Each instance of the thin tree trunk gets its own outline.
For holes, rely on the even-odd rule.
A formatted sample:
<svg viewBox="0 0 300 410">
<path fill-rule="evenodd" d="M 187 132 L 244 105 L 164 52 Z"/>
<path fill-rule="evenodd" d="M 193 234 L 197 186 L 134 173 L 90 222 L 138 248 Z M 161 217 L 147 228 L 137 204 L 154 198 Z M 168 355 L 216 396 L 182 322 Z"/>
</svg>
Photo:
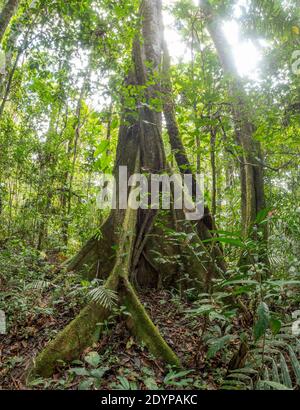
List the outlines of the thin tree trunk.
<svg viewBox="0 0 300 410">
<path fill-rule="evenodd" d="M 23 49 L 19 49 L 13 66 L 10 72 L 7 83 L 5 89 L 2 101 L 0 107 L 0 118 L 2 117 L 7 100 L 10 92 L 13 79 L 19 60 L 22 54 Z"/>
<path fill-rule="evenodd" d="M 196 144 L 196 173 L 199 175 L 201 172 L 201 160 L 200 151 L 201 145 L 200 132 L 198 124 L 198 118 L 196 98 L 193 98 L 193 111 L 196 130 L 196 136 L 195 140 Z M 194 39 L 194 25 L 193 23 L 192 30 L 191 52 L 191 79 L 193 85 L 195 78 L 194 65 L 195 67 Z M 168 69 L 170 64 L 166 61 L 167 67 L 166 65 L 166 69 Z M 165 57 L 169 60 L 169 56 L 167 54 Z M 166 46 L 165 44 L 166 51 L 168 51 Z"/>
<path fill-rule="evenodd" d="M 20 2 L 20 0 L 8 0 L 4 6 L 4 7 L 0 14 L 0 42 L 2 42 L 3 37 L 8 26 L 11 20 L 14 15 L 17 8 Z"/>
<path fill-rule="evenodd" d="M 50 122 L 44 149 L 46 150 L 41 154 L 40 163 L 40 176 L 38 198 L 38 209 L 40 220 L 38 227 L 38 232 L 37 249 L 41 250 L 43 248 L 44 242 L 48 235 L 48 227 L 50 216 L 53 196 L 54 194 L 54 189 L 55 169 L 57 162 L 57 154 L 55 149 L 53 148 L 52 143 L 53 134 L 57 132 L 57 128 L 54 124 L 59 122 L 60 114 L 60 107 L 57 111 L 54 107 L 51 114 Z"/>
<path fill-rule="evenodd" d="M 201 144 L 200 135 L 197 134 L 196 137 L 196 151 L 197 149 L 196 158 L 196 170 L 197 174 L 201 174 L 201 159 L 200 152 Z"/>
<path fill-rule="evenodd" d="M 205 16 L 207 23 L 207 27 L 215 46 L 225 73 L 229 76 L 230 87 L 229 87 L 232 100 L 232 112 L 235 128 L 237 144 L 241 146 L 243 153 L 240 159 L 241 165 L 241 178 L 242 210 L 243 226 L 245 235 L 249 235 L 254 224 L 258 213 L 266 207 L 265 202 L 262 153 L 260 143 L 254 140 L 254 136 L 255 127 L 252 118 L 251 110 L 248 104 L 247 98 L 235 67 L 232 51 L 228 43 L 222 30 L 222 22 L 216 17 L 213 9 L 208 0 L 200 0 L 200 6 Z M 267 230 L 263 229 L 265 240 L 267 237 Z"/>
<path fill-rule="evenodd" d="M 106 139 L 109 144 L 111 140 L 111 128 L 113 113 L 113 103 L 112 100 L 109 106 L 108 119 L 107 124 L 107 128 Z M 110 155 L 110 151 L 109 147 L 106 151 L 106 155 L 108 156 Z"/>
<path fill-rule="evenodd" d="M 27 29 L 26 33 L 25 34 L 23 44 L 17 49 L 17 53 L 14 64 L 13 65 L 9 74 L 8 79 L 6 85 L 4 83 L 4 93 L 0 107 L 0 118 L 2 117 L 4 110 L 6 104 L 10 93 L 13 80 L 19 61 L 23 53 L 27 49 L 29 37 L 31 32 L 32 27 L 34 23 L 34 21 Z M 38 16 L 37 14 L 35 18 L 39 17 Z"/>
<path fill-rule="evenodd" d="M 68 242 L 68 233 L 69 217 L 71 213 L 73 189 L 73 183 L 74 179 L 77 156 L 78 150 L 78 146 L 80 138 L 81 126 L 82 128 L 81 118 L 82 104 L 85 97 L 86 91 L 90 76 L 90 64 L 89 64 L 80 92 L 79 98 L 77 104 L 75 116 L 74 127 L 74 135 L 70 139 L 68 145 L 68 160 L 72 153 L 72 163 L 70 173 L 68 170 L 65 174 L 65 180 L 63 186 L 63 197 L 64 195 L 63 204 L 63 212 L 64 218 L 62 226 L 62 233 L 64 245 L 67 246 Z"/>
<path fill-rule="evenodd" d="M 210 154 L 211 160 L 212 180 L 211 201 L 212 205 L 211 210 L 212 208 L 212 215 L 214 219 L 216 215 L 216 198 L 217 194 L 216 173 L 216 161 L 215 157 L 216 137 L 216 131 L 213 127 L 211 130 L 211 136 L 210 141 L 211 149 Z"/>
<path fill-rule="evenodd" d="M 180 171 L 184 174 L 189 174 L 193 175 L 192 167 L 187 156 L 186 151 L 181 139 L 178 125 L 176 119 L 174 104 L 172 93 L 172 86 L 169 72 L 170 70 L 170 57 L 165 43 L 164 46 L 163 71 L 163 90 L 164 96 L 163 109 L 171 147 Z M 204 216 L 197 224 L 197 230 L 200 238 L 204 240 L 211 239 L 214 234 L 209 231 L 216 231 L 216 227 L 214 219 L 207 205 L 204 208 Z M 221 246 L 220 244 L 216 244 L 212 247 L 211 252 L 216 263 L 223 272 L 226 271 L 226 265 L 223 256 Z M 193 196 L 195 196 L 197 182 L 193 176 Z"/>
</svg>

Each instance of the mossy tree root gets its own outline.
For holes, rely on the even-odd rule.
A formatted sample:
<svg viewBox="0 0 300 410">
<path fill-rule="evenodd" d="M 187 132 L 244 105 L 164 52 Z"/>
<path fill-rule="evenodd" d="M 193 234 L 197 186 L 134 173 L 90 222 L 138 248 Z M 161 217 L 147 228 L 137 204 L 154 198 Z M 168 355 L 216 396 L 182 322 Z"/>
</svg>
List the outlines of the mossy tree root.
<svg viewBox="0 0 300 410">
<path fill-rule="evenodd" d="M 78 358 L 84 349 L 96 342 L 103 328 L 103 323 L 109 316 L 111 312 L 97 304 L 91 303 L 82 310 L 75 319 L 68 324 L 46 347 L 37 357 L 33 362 L 33 365 L 28 374 L 28 382 L 39 376 L 47 378 L 53 374 L 59 360 L 68 363 Z M 113 290 L 119 289 L 121 303 L 126 306 L 126 310 L 130 315 L 126 322 L 129 329 L 138 340 L 144 343 L 152 354 L 169 364 L 177 367 L 181 366 L 178 358 L 163 338 L 143 307 L 130 283 L 126 277 L 117 278 L 113 272 L 105 286 Z"/>
<path fill-rule="evenodd" d="M 134 243 L 136 235 L 137 219 L 137 212 L 129 207 L 125 214 L 122 231 L 119 238 L 119 245 L 117 253 L 115 265 L 105 284 L 105 287 L 118 292 L 120 302 L 124 303 L 131 315 L 131 327 L 139 339 L 143 341 L 152 353 L 163 359 L 168 363 L 174 365 L 179 366 L 179 361 L 175 354 L 163 339 L 138 299 L 128 279 L 131 268 L 131 264 L 134 251 Z M 57 336 L 37 357 L 29 374 L 29 380 L 37 376 L 49 377 L 53 373 L 58 360 L 69 362 L 79 357 L 83 350 L 93 343 L 96 329 L 99 323 L 101 332 L 101 324 L 110 315 L 110 311 L 96 304 L 91 303 L 81 311 L 77 317 L 71 322 Z M 138 162 L 139 153 L 138 151 L 137 162 Z"/>
<path fill-rule="evenodd" d="M 38 376 L 41 376 L 46 378 L 51 376 L 60 360 L 67 363 L 78 358 L 84 349 L 91 345 L 96 341 L 103 328 L 103 322 L 108 318 L 111 313 L 110 311 L 95 303 L 91 303 L 81 310 L 79 314 L 57 335 L 33 361 L 33 365 L 29 371 L 27 380 L 31 380 Z M 110 280 L 106 282 L 106 287 L 115 290 L 117 285 L 115 281 Z"/>
<path fill-rule="evenodd" d="M 151 320 L 144 307 L 141 303 L 132 286 L 126 278 L 121 281 L 121 286 L 122 302 L 130 316 L 127 319 L 127 325 L 130 331 L 136 336 L 138 340 L 146 345 L 148 349 L 154 356 L 175 367 L 180 367 L 180 363 L 179 359 L 161 335 L 158 329 Z"/>
<path fill-rule="evenodd" d="M 34 361 L 28 376 L 28 380 L 31 380 L 38 376 L 41 376 L 46 378 L 52 375 L 59 361 L 70 362 L 78 358 L 82 351 L 94 342 L 93 338 L 95 333 L 97 323 L 98 323 L 107 318 L 108 312 L 102 308 L 94 304 L 85 307 L 74 320 L 67 325 L 46 347 L 37 357 Z"/>
<path fill-rule="evenodd" d="M 27 377 L 27 382 L 41 376 L 45 378 L 50 377 L 54 372 L 56 367 L 60 361 L 68 363 L 78 358 L 85 349 L 93 344 L 97 339 L 103 328 L 103 323 L 109 316 L 111 312 L 96 304 L 92 303 L 87 306 L 57 335 L 35 359 Z M 130 315 L 129 320 L 127 316 L 126 323 L 129 329 L 138 340 L 144 343 L 152 354 L 169 364 L 174 366 L 179 367 L 180 363 L 178 358 L 162 337 L 141 303 L 131 285 L 127 280 L 122 278 L 119 291 L 121 295 L 122 304 L 126 306 L 126 310 Z M 110 286 L 111 289 L 116 286 Z"/>
</svg>

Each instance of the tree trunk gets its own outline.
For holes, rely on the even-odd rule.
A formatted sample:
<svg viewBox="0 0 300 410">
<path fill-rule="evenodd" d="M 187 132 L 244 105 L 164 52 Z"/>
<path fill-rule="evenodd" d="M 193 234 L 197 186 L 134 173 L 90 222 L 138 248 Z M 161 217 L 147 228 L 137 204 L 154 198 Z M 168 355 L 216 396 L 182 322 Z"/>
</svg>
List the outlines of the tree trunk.
<svg viewBox="0 0 300 410">
<path fill-rule="evenodd" d="M 19 49 L 16 56 L 15 61 L 11 70 L 9 74 L 7 84 L 6 84 L 4 93 L 2 101 L 0 105 L 0 118 L 2 117 L 7 100 L 10 93 L 11 88 L 13 79 L 17 68 L 18 63 L 23 51 L 22 49 Z"/>
<path fill-rule="evenodd" d="M 265 202 L 263 171 L 263 163 L 260 143 L 254 139 L 255 126 L 251 119 L 252 117 L 251 109 L 247 101 L 247 97 L 244 91 L 235 67 L 232 51 L 228 43 L 222 30 L 222 24 L 216 16 L 213 9 L 208 0 L 201 0 L 200 5 L 207 21 L 207 27 L 215 46 L 225 73 L 229 75 L 230 88 L 230 92 L 232 100 L 232 113 L 235 126 L 236 137 L 237 143 L 241 148 L 243 152 L 240 158 L 241 168 L 242 218 L 245 237 L 250 234 L 259 212 L 266 207 Z M 263 228 L 264 239 L 267 239 L 267 230 Z"/>
<path fill-rule="evenodd" d="M 7 81 L 5 83 L 5 75 L 0 84 L 0 93 L 1 95 L 3 90 L 3 96 L 0 107 L 0 118 L 2 117 L 5 107 L 6 103 L 7 103 L 14 77 L 16 71 L 18 66 L 18 63 L 22 55 L 27 49 L 28 45 L 29 38 L 36 19 L 39 14 L 38 12 L 31 24 L 28 26 L 24 36 L 23 44 L 17 48 L 17 52 L 14 63 L 8 75 Z M 13 40 L 16 41 L 16 34 L 13 35 Z"/>
<path fill-rule="evenodd" d="M 69 237 L 68 232 L 69 220 L 72 206 L 73 184 L 76 162 L 77 158 L 78 146 L 80 138 L 81 126 L 82 128 L 81 118 L 82 104 L 85 97 L 86 92 L 91 73 L 90 68 L 90 64 L 88 64 L 87 72 L 85 74 L 83 82 L 77 104 L 73 128 L 74 132 L 70 138 L 68 142 L 68 162 L 72 156 L 71 170 L 66 172 L 64 178 L 63 189 L 62 196 L 63 194 L 62 209 L 63 214 L 62 233 L 63 241 L 65 246 L 67 246 Z"/>
<path fill-rule="evenodd" d="M 210 144 L 211 148 L 210 152 L 211 162 L 212 180 L 211 199 L 212 207 L 211 205 L 213 219 L 216 215 L 216 206 L 217 186 L 216 181 L 217 177 L 216 168 L 216 160 L 215 156 L 216 140 L 216 131 L 213 127 L 210 132 L 211 133 Z"/>
<path fill-rule="evenodd" d="M 60 116 L 61 110 L 61 106 L 59 107 L 53 107 L 51 115 L 45 143 L 40 158 L 40 174 L 39 179 L 38 202 L 37 210 L 39 215 L 37 247 L 39 250 L 43 249 L 44 243 L 47 238 L 49 221 L 51 216 L 54 191 L 55 173 L 58 159 L 54 136 L 57 134 L 57 126 Z"/>
<path fill-rule="evenodd" d="M 109 106 L 108 116 L 107 125 L 107 130 L 106 137 L 107 143 L 110 144 L 111 140 L 111 129 L 113 114 L 113 103 L 112 100 Z M 109 156 L 111 152 L 108 145 L 108 147 L 106 151 L 106 155 Z"/>
<path fill-rule="evenodd" d="M 20 2 L 20 0 L 8 0 L 4 6 L 4 7 L 0 14 L 0 43 L 1 43 L 6 30 Z"/>
<path fill-rule="evenodd" d="M 107 278 L 104 287 L 117 293 L 120 305 L 125 305 L 130 315 L 127 325 L 138 338 L 143 341 L 152 353 L 172 365 L 179 366 L 178 358 L 164 340 L 141 304 L 131 282 L 143 287 L 156 285 L 155 268 L 151 252 L 156 241 L 160 251 L 178 255 L 178 248 L 167 242 L 154 222 L 159 213 L 152 209 L 141 209 L 135 210 L 130 207 L 125 210 L 120 208 L 113 210 L 101 229 L 102 235 L 92 238 L 68 264 L 68 269 L 77 270 L 88 264 L 90 277 L 97 275 Z M 118 186 L 118 174 L 120 165 L 128 167 L 128 177 L 136 173 L 159 173 L 167 170 L 161 130 L 162 126 L 161 114 L 152 104 L 152 99 L 161 93 L 159 80 L 148 82 L 149 78 L 159 78 L 161 73 L 162 43 L 162 29 L 161 0 L 142 0 L 140 10 L 142 39 L 137 35 L 133 45 L 133 66 L 126 80 L 126 85 L 142 86 L 145 95 L 137 94 L 135 108 L 123 107 L 114 172 Z M 69 361 L 75 359 L 85 347 L 91 344 L 97 326 L 110 314 L 109 310 L 92 303 L 87 306 L 45 349 L 35 360 L 30 377 L 38 375 L 49 376 L 53 371 L 58 359 Z M 183 212 L 171 210 L 166 222 L 171 224 L 176 232 L 183 231 L 188 239 L 179 245 L 184 253 L 182 257 L 189 272 L 194 280 L 195 286 L 203 291 L 207 289 L 211 276 L 218 272 L 214 259 L 202 243 L 189 221 L 182 222 Z M 194 249 L 197 244 L 202 252 Z M 206 256 L 198 258 L 204 252 Z M 132 192 L 133 186 L 128 194 Z"/>
<path fill-rule="evenodd" d="M 171 147 L 175 157 L 178 167 L 182 174 L 193 174 L 192 167 L 190 163 L 184 146 L 181 139 L 179 128 L 177 123 L 173 98 L 172 85 L 170 77 L 170 58 L 166 44 L 164 42 L 163 74 L 163 83 L 164 103 L 163 107 L 165 120 Z M 197 224 L 197 230 L 200 237 L 203 240 L 211 239 L 216 234 L 209 231 L 216 231 L 216 227 L 214 219 L 207 205 L 204 208 L 204 216 Z M 211 247 L 210 252 L 218 267 L 224 272 L 226 271 L 226 266 L 222 252 L 221 244 L 216 243 Z M 193 175 L 193 197 L 195 195 L 197 182 Z"/>
</svg>

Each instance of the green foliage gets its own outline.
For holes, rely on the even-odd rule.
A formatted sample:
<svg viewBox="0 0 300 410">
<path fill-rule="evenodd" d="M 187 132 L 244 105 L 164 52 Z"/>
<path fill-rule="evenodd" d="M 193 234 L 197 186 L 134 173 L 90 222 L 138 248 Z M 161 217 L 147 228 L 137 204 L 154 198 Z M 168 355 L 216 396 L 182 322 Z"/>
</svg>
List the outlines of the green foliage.
<svg viewBox="0 0 300 410">
<path fill-rule="evenodd" d="M 218 352 L 223 349 L 224 349 L 225 346 L 233 340 L 235 339 L 235 336 L 233 335 L 225 335 L 225 336 L 215 339 L 215 338 L 211 341 L 209 349 L 207 355 L 207 359 L 211 359 L 215 357 Z"/>
<path fill-rule="evenodd" d="M 84 367 L 84 363 L 80 361 L 76 361 L 76 364 L 82 364 L 82 367 L 73 367 L 68 371 L 71 375 L 80 377 L 81 380 L 78 386 L 78 390 L 88 390 L 92 388 L 99 388 L 101 385 L 103 377 L 109 369 L 108 367 L 99 367 L 101 360 L 101 356 L 96 352 L 90 352 L 84 358 L 85 362 L 90 366 L 88 367 Z"/>
<path fill-rule="evenodd" d="M 262 302 L 258 305 L 257 314 L 258 319 L 254 327 L 254 337 L 255 341 L 259 340 L 266 332 L 269 327 L 270 323 L 270 316 L 269 309 L 266 303 Z"/>
<path fill-rule="evenodd" d="M 177 387 L 181 388 L 190 385 L 193 380 L 194 379 L 185 377 L 191 373 L 191 371 L 181 371 L 179 372 L 171 371 L 165 376 L 164 380 L 164 384 L 167 386 Z"/>
<path fill-rule="evenodd" d="M 218 16 L 239 25 L 241 41 L 255 46 L 262 58 L 255 76 L 239 78 L 251 108 L 254 139 L 261 143 L 267 207 L 257 214 L 250 237 L 242 235 L 240 172 L 242 149 L 236 143 L 236 128 L 232 120 L 233 99 L 228 91 L 227 76 L 223 74 L 219 60 L 205 26 L 205 19 L 191 0 L 179 0 L 170 6 L 164 4 L 187 53 L 183 59 L 172 58 L 171 75 L 174 107 L 181 137 L 193 170 L 204 174 L 204 199 L 215 214 L 218 229 L 200 243 L 194 243 L 195 232 L 179 232 L 167 222 L 166 213 L 159 214 L 154 224 L 166 246 L 179 252 L 162 251 L 158 246 L 152 250 L 148 268 L 157 273 L 159 285 L 177 284 L 172 296 L 173 309 L 195 327 L 200 350 L 194 353 L 196 370 L 163 369 L 159 378 L 151 366 L 141 365 L 138 374 L 121 367 L 116 379 L 109 379 L 108 373 L 115 364 L 113 357 L 104 362 L 105 354 L 110 355 L 110 318 L 104 324 L 108 347 L 105 351 L 91 351 L 69 369 L 61 365 L 66 374 L 58 380 L 37 379 L 30 384 L 32 388 L 68 388 L 74 383 L 81 389 L 114 388 L 118 389 L 205 388 L 240 389 L 300 389 L 299 338 L 292 334 L 293 312 L 299 308 L 300 262 L 299 154 L 300 134 L 299 76 L 291 69 L 292 55 L 300 46 L 299 7 L 295 1 L 250 0 L 245 7 L 231 1 L 210 1 Z M 0 309 L 6 311 L 8 333 L 19 329 L 25 343 L 33 343 L 36 337 L 34 323 L 51 324 L 42 330 L 49 339 L 89 301 L 115 312 L 119 297 L 99 280 L 91 282 L 56 269 L 92 235 L 101 240 L 99 227 L 107 216 L 107 211 L 97 210 L 98 179 L 99 173 L 112 171 L 117 153 L 118 131 L 124 124 L 124 111 L 129 112 L 135 120 L 140 110 L 162 111 L 162 92 L 158 91 L 148 99 L 147 85 L 162 81 L 155 72 L 143 86 L 123 84 L 132 63 L 132 43 L 137 33 L 139 0 L 23 1 L 9 26 L 1 45 L 0 60 Z M 191 254 L 201 263 L 209 258 L 206 248 L 221 245 L 228 268 L 223 278 L 212 281 L 212 293 L 198 293 L 195 281 L 186 269 Z M 27 358 L 12 351 L 4 360 L 4 372 L 26 363 Z M 163 137 L 168 163 L 173 169 L 177 169 L 164 122 Z M 235 370 L 228 366 L 246 339 L 248 352 Z M 268 227 L 268 242 L 262 238 L 260 227 Z M 116 312 L 122 317 L 130 314 L 122 307 Z M 183 300 L 190 305 L 183 308 Z"/>
<path fill-rule="evenodd" d="M 92 301 L 100 305 L 106 309 L 110 309 L 110 310 L 115 306 L 118 299 L 118 297 L 117 293 L 111 290 L 106 288 L 103 286 L 99 286 L 89 291 L 89 295 Z"/>
</svg>

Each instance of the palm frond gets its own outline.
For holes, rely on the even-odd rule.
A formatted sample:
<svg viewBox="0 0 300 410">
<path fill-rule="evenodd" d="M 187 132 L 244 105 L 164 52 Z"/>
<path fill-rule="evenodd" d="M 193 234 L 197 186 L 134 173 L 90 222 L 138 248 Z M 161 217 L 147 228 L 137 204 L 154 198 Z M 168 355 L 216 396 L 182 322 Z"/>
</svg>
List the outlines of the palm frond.
<svg viewBox="0 0 300 410">
<path fill-rule="evenodd" d="M 118 299 L 118 296 L 116 292 L 110 289 L 108 289 L 104 286 L 98 286 L 90 291 L 89 294 L 90 299 L 101 306 L 106 309 L 111 309 L 116 306 L 116 303 Z"/>
<path fill-rule="evenodd" d="M 51 285 L 51 283 L 47 281 L 43 280 L 36 280 L 26 285 L 26 289 L 29 290 L 34 290 L 43 291 L 45 289 L 50 287 Z"/>
</svg>

